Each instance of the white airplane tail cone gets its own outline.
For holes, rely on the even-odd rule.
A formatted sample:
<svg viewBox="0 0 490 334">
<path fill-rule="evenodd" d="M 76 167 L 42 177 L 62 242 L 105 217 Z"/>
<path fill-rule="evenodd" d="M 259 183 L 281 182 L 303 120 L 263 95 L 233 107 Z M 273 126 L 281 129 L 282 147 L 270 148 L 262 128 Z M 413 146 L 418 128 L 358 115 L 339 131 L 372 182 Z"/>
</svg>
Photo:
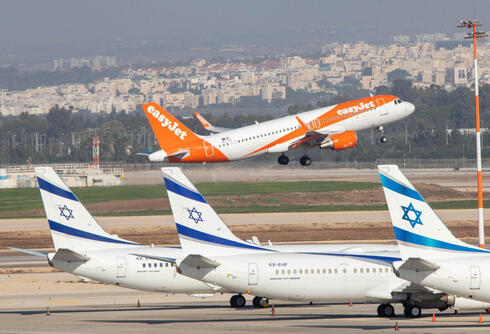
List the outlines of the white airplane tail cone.
<svg viewBox="0 0 490 334">
<path fill-rule="evenodd" d="M 454 252 L 463 253 L 466 255 L 477 254 L 487 251 L 463 242 L 454 236 L 451 232 L 403 174 L 396 165 L 380 165 L 378 168 L 392 223 L 403 260 L 410 258 L 421 258 L 429 260 L 454 256 Z"/>
<path fill-rule="evenodd" d="M 123 239 L 105 232 L 77 198 L 54 171 L 51 167 L 36 167 L 35 170 L 42 199 L 52 236 L 55 249 L 64 248 L 76 251 L 80 251 L 109 248 L 134 246 L 138 244 Z"/>
<path fill-rule="evenodd" d="M 176 167 L 166 167 L 161 169 L 163 174 L 164 180 L 182 248 L 185 254 L 192 255 L 214 256 L 239 254 L 254 251 L 267 251 L 268 249 L 246 242 L 235 236 L 228 228 L 209 204 L 184 174 L 180 168 Z"/>
</svg>

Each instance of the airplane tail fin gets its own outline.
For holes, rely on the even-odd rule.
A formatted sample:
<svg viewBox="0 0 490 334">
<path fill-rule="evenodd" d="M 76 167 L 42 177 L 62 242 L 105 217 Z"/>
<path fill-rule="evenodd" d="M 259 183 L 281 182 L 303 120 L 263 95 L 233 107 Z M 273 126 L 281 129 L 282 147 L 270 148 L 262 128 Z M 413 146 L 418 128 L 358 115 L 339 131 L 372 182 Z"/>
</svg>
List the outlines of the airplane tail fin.
<svg viewBox="0 0 490 334">
<path fill-rule="evenodd" d="M 396 165 L 379 165 L 378 168 L 381 180 L 396 238 L 399 245 L 402 258 L 405 260 L 409 258 L 422 258 L 428 260 L 453 256 L 455 252 L 475 253 L 488 252 L 488 251 L 463 242 L 454 236 L 441 220 L 438 216 Z"/>
<path fill-rule="evenodd" d="M 218 133 L 225 132 L 230 130 L 232 129 L 222 127 L 218 127 L 214 126 L 210 123 L 201 115 L 197 112 L 194 112 L 194 114 L 197 119 L 204 128 L 210 132 L 214 133 Z"/>
<path fill-rule="evenodd" d="M 184 149 L 189 142 L 191 142 L 200 138 L 175 117 L 169 113 L 163 108 L 153 101 L 152 103 L 143 104 L 143 109 L 147 117 L 158 142 L 162 150 L 169 156 L 175 153 L 176 151 Z"/>
<path fill-rule="evenodd" d="M 65 248 L 75 251 L 81 251 L 121 247 L 135 246 L 139 244 L 128 241 L 106 232 L 101 227 L 86 209 L 78 199 L 51 167 L 36 167 L 35 171 L 42 199 L 49 225 L 55 249 Z"/>
<path fill-rule="evenodd" d="M 182 248 L 185 254 L 190 255 L 214 256 L 223 255 L 241 254 L 253 251 L 267 251 L 268 249 L 259 246 L 242 240 L 232 233 L 213 209 L 185 175 L 179 167 L 164 167 L 162 171 L 167 192 Z"/>
</svg>

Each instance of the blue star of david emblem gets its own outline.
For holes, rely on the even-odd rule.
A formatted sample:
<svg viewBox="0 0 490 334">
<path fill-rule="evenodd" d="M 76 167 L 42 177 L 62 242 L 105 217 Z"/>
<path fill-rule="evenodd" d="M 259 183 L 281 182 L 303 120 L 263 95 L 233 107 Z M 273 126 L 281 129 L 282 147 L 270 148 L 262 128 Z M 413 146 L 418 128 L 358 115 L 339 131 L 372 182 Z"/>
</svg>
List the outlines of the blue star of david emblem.
<svg viewBox="0 0 490 334">
<path fill-rule="evenodd" d="M 420 218 L 422 211 L 416 210 L 414 208 L 412 203 L 410 203 L 408 207 L 402 206 L 401 207 L 404 213 L 402 217 L 402 219 L 408 221 L 411 225 L 413 229 L 417 224 L 423 225 Z"/>
<path fill-rule="evenodd" d="M 192 219 L 197 225 L 199 222 L 203 222 L 203 220 L 201 216 L 202 214 L 202 212 L 197 211 L 195 207 L 193 207 L 192 210 L 188 209 L 187 210 L 189 214 L 189 216 L 188 218 Z"/>
<path fill-rule="evenodd" d="M 65 204 L 62 208 L 61 206 L 58 207 L 60 211 L 60 216 L 64 217 L 67 221 L 71 218 L 74 219 L 74 217 L 72 213 L 73 210 L 68 208 Z"/>
</svg>

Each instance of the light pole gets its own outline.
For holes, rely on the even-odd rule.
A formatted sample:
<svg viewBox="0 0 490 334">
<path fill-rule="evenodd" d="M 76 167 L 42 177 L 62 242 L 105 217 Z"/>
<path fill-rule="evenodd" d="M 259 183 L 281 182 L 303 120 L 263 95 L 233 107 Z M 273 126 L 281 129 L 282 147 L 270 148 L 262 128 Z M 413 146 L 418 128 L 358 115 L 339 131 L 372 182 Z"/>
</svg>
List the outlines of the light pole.
<svg viewBox="0 0 490 334">
<path fill-rule="evenodd" d="M 483 207 L 482 182 L 481 146 L 480 126 L 479 103 L 478 80 L 477 45 L 477 39 L 479 38 L 488 37 L 485 32 L 476 30 L 476 27 L 480 27 L 481 25 L 477 19 L 465 20 L 467 21 L 462 20 L 458 28 L 464 28 L 473 29 L 463 38 L 468 39 L 473 38 L 474 56 L 474 67 L 475 89 L 476 135 L 476 145 L 477 167 L 477 176 L 478 198 L 478 211 L 479 233 L 479 246 L 484 249 L 485 245 L 484 230 Z"/>
</svg>

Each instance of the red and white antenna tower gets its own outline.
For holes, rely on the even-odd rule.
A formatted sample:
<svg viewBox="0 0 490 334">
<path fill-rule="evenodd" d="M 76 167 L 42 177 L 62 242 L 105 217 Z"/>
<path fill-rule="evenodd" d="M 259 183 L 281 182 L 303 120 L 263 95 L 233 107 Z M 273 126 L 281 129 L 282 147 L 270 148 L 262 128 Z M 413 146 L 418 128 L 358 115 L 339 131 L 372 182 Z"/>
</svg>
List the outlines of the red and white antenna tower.
<svg viewBox="0 0 490 334">
<path fill-rule="evenodd" d="M 460 28 L 464 28 L 473 29 L 463 38 L 468 39 L 473 39 L 474 55 L 474 69 L 475 89 L 474 87 L 475 95 L 476 129 L 476 144 L 477 166 L 477 176 L 478 198 L 478 211 L 479 233 L 479 246 L 484 249 L 485 245 L 484 228 L 483 205 L 482 180 L 481 146 L 480 125 L 479 101 L 478 78 L 477 46 L 477 38 L 489 37 L 484 31 L 477 31 L 476 28 L 482 26 L 477 19 L 466 20 L 465 22 L 463 19 L 457 27 Z"/>
</svg>

